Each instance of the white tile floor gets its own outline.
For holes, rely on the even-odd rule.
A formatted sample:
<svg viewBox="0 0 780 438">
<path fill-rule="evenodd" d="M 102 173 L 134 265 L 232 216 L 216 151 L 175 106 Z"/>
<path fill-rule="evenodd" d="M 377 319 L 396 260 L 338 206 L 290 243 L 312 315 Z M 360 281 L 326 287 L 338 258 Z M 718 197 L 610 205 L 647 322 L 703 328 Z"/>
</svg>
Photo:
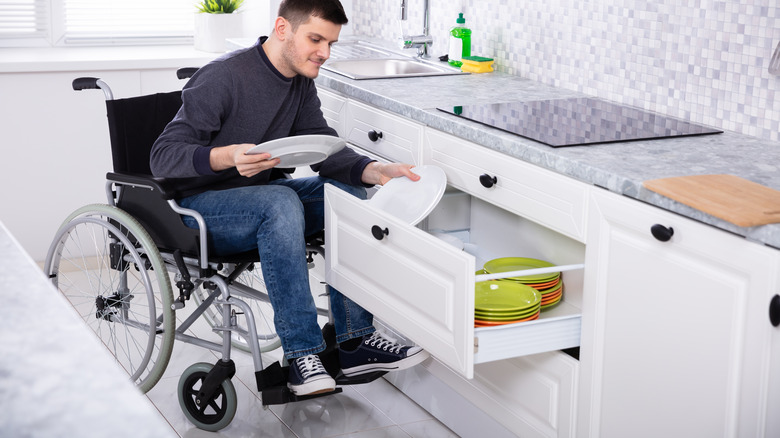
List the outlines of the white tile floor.
<svg viewBox="0 0 780 438">
<path fill-rule="evenodd" d="M 237 367 L 237 374 L 232 380 L 238 396 L 237 413 L 230 425 L 215 433 L 203 431 L 194 427 L 186 418 L 178 404 L 177 387 L 180 374 L 190 365 L 197 362 L 214 363 L 218 358 L 216 353 L 176 340 L 171 361 L 161 381 L 147 393 L 148 397 L 179 436 L 188 438 L 214 436 L 227 437 L 289 437 L 418 438 L 458 437 L 454 433 L 385 380 L 380 379 L 368 384 L 343 387 L 343 393 L 301 402 L 263 407 L 255 382 L 253 362 L 250 355 L 234 348 L 232 357 Z M 191 329 L 197 336 L 217 339 L 202 317 Z M 264 367 L 281 357 L 281 348 L 263 355 Z M 181 319 L 187 315 L 187 309 L 177 312 L 177 318 Z M 193 304 L 188 304 L 187 308 L 195 308 Z"/>
</svg>

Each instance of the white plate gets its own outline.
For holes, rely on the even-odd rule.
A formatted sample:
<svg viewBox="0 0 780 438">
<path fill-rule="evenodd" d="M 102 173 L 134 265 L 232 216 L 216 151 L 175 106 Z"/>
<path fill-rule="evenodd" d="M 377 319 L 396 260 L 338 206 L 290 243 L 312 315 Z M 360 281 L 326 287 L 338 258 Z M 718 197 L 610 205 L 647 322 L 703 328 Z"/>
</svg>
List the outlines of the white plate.
<svg viewBox="0 0 780 438">
<path fill-rule="evenodd" d="M 421 176 L 420 180 L 413 181 L 405 177 L 394 178 L 381 187 L 372 198 L 366 201 L 376 208 L 386 212 L 412 225 L 416 225 L 432 211 L 441 199 L 446 188 L 446 175 L 440 167 L 428 165 L 411 168 L 412 172 Z"/>
<path fill-rule="evenodd" d="M 298 167 L 316 164 L 324 160 L 329 156 L 341 150 L 346 144 L 344 140 L 337 137 L 326 135 L 301 135 L 273 140 L 259 144 L 248 150 L 245 154 L 256 154 L 267 152 L 271 154 L 271 158 L 281 158 L 278 167 Z"/>
</svg>

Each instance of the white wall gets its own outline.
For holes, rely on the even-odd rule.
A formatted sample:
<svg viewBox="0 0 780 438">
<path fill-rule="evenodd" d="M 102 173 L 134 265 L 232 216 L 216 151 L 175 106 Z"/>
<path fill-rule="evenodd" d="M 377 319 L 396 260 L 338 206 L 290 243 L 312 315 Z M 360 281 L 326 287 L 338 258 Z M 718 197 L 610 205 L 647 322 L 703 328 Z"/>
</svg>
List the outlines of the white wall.
<svg viewBox="0 0 780 438">
<path fill-rule="evenodd" d="M 58 227 L 68 214 L 77 208 L 90 203 L 105 203 L 105 174 L 112 169 L 109 138 L 105 112 L 105 98 L 100 90 L 72 91 L 71 79 L 81 76 L 98 76 L 111 86 L 117 98 L 181 88 L 182 83 L 175 76 L 175 69 L 160 70 L 44 72 L 0 74 L 0 130 L 3 134 L 2 147 L 3 157 L 0 161 L 0 219 L 17 239 L 34 260 L 43 261 L 49 245 Z"/>
</svg>

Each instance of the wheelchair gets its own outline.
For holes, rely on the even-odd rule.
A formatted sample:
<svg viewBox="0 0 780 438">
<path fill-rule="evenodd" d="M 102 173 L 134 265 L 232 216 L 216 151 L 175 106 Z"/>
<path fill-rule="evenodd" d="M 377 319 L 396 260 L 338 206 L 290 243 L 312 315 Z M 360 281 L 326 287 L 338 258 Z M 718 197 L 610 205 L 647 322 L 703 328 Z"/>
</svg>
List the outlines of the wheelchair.
<svg viewBox="0 0 780 438">
<path fill-rule="evenodd" d="M 195 211 L 180 207 L 175 200 L 179 195 L 168 180 L 151 176 L 149 157 L 151 146 L 181 106 L 181 90 L 114 100 L 110 87 L 100 79 L 83 77 L 73 80 L 73 90 L 100 89 L 105 94 L 113 167 L 106 177 L 107 204 L 85 205 L 68 216 L 56 233 L 45 261 L 44 272 L 71 304 L 141 391 L 147 392 L 157 383 L 167 368 L 175 341 L 182 341 L 219 352 L 222 357 L 214 364 L 197 362 L 182 372 L 177 391 L 179 403 L 186 417 L 199 429 L 218 431 L 231 423 L 237 408 L 237 395 L 231 380 L 235 373 L 235 365 L 231 357 L 233 347 L 251 355 L 263 406 L 288 403 L 341 392 L 343 385 L 367 383 L 386 374 L 378 372 L 352 377 L 341 375 L 332 322 L 327 322 L 322 328 L 328 348 L 320 355 L 324 366 L 337 381 L 337 388 L 330 393 L 298 397 L 287 388 L 288 364 L 275 362 L 264 369 L 261 353 L 274 350 L 282 345 L 273 328 L 273 311 L 263 284 L 258 251 L 219 257 L 209 255 L 207 228 L 201 216 Z M 203 316 L 222 342 L 203 339 L 188 333 L 188 329 Z M 315 255 L 325 256 L 321 234 L 307 242 L 307 259 L 311 268 Z M 177 327 L 175 314 L 191 299 L 196 307 Z M 182 215 L 189 215 L 197 221 L 199 229 L 188 228 L 181 220 Z M 197 69 L 185 68 L 177 71 L 179 79 L 189 78 Z M 278 178 L 289 177 L 293 169 L 275 169 Z M 318 308 L 318 314 L 329 317 L 329 309 Z M 173 285 L 179 290 L 174 298 Z"/>
</svg>

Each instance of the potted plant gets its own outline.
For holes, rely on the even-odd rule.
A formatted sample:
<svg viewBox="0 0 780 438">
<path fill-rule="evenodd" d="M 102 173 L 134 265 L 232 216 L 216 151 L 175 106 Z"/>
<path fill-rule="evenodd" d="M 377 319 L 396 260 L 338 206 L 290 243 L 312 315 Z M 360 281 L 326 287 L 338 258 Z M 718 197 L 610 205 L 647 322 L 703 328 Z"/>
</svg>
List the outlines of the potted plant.
<svg viewBox="0 0 780 438">
<path fill-rule="evenodd" d="M 194 33 L 194 45 L 196 49 L 209 52 L 224 52 L 226 48 L 225 39 L 242 36 L 242 18 L 238 10 L 245 0 L 200 0 L 196 5 Z"/>
</svg>

